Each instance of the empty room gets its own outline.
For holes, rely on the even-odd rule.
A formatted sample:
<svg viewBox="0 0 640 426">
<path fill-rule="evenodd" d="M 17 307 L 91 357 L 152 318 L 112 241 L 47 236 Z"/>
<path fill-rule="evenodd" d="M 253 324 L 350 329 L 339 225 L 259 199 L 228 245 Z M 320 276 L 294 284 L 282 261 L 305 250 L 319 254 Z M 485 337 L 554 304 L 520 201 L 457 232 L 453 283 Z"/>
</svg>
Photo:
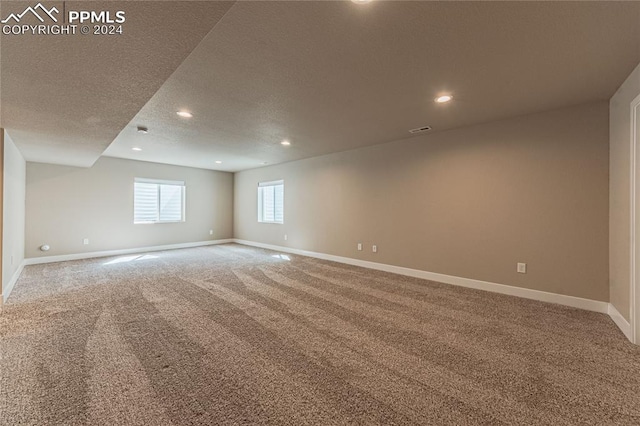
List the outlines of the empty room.
<svg viewBox="0 0 640 426">
<path fill-rule="evenodd" d="M 0 1 L 0 425 L 640 425 L 640 2 L 495 2 L 347 0 L 328 1 Z"/>
</svg>

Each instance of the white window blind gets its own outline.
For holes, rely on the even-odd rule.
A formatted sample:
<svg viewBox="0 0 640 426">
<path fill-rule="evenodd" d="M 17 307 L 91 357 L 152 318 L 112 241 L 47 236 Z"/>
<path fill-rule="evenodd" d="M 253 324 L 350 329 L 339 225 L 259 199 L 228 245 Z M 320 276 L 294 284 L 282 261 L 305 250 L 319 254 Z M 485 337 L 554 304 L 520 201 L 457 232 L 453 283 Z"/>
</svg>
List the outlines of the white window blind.
<svg viewBox="0 0 640 426">
<path fill-rule="evenodd" d="M 185 186 L 184 182 L 176 181 L 167 181 L 148 179 L 136 178 L 134 182 L 134 223 L 139 224 L 151 223 L 180 222 L 185 220 Z"/>
<path fill-rule="evenodd" d="M 284 183 L 281 179 L 280 181 L 264 182 L 259 183 L 258 190 L 258 221 L 266 223 L 277 223 L 282 224 L 284 221 Z"/>
</svg>

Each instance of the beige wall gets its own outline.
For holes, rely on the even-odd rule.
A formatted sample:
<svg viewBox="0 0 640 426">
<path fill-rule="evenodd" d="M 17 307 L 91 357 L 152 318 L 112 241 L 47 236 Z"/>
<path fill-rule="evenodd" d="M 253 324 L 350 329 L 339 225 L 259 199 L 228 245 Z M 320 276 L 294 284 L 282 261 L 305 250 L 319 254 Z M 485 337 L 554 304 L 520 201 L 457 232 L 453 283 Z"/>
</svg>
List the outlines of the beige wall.
<svg viewBox="0 0 640 426">
<path fill-rule="evenodd" d="M 622 85 L 610 101 L 610 239 L 609 243 L 610 251 L 609 257 L 610 267 L 610 302 L 626 319 L 630 321 L 630 157 L 631 141 L 630 104 L 640 93 L 640 64 Z"/>
<path fill-rule="evenodd" d="M 5 133 L 4 129 L 0 127 L 0 295 L 4 295 L 3 294 L 3 265 L 2 265 L 4 257 L 3 254 L 3 243 L 2 245 L 4 225 L 3 220 L 4 198 L 4 152 L 4 137 Z M 0 313 L 2 308 L 3 297 L 0 296 Z"/>
<path fill-rule="evenodd" d="M 234 233 L 237 238 L 401 266 L 434 272 L 603 301 L 608 301 L 608 104 L 603 102 L 532 115 L 419 137 L 361 149 L 237 173 L 235 177 Z M 277 179 L 285 180 L 285 225 L 257 223 L 257 182 Z M 516 262 L 528 263 L 528 274 L 516 274 Z M 365 243 L 365 251 L 356 251 L 357 242 Z M 372 244 L 378 244 L 378 253 L 371 253 Z"/>
<path fill-rule="evenodd" d="M 27 162 L 26 215 L 26 258 L 193 242 L 232 238 L 233 177 L 231 173 L 103 157 L 91 168 L 80 168 Z M 135 225 L 133 221 L 133 186 L 135 177 L 186 181 L 186 222 L 178 223 Z M 51 250 L 45 253 L 38 249 L 43 244 L 51 245 Z M 89 238 L 90 245 L 83 245 L 83 238 Z M 209 236 L 210 228 L 215 232 Z"/>
<path fill-rule="evenodd" d="M 2 256 L 2 288 L 6 291 L 9 283 L 24 260 L 25 238 L 25 160 L 7 133 L 5 131 L 4 136 L 4 174 L 2 195 L 3 199 L 3 211 Z"/>
</svg>

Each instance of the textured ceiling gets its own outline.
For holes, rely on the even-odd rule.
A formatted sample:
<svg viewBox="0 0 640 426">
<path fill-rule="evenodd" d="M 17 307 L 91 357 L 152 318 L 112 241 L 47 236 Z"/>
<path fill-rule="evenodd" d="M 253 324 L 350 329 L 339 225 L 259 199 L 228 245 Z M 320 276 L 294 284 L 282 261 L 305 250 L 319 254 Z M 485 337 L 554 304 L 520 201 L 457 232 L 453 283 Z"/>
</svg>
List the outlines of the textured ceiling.
<svg viewBox="0 0 640 426">
<path fill-rule="evenodd" d="M 629 3 L 475 2 L 373 2 L 362 5 L 346 2 L 238 2 L 114 141 L 105 155 L 233 171 L 381 143 L 410 136 L 407 130 L 429 124 L 436 131 L 610 97 L 640 59 L 640 4 Z M 452 91 L 456 100 L 449 105 L 436 105 L 432 100 L 438 93 Z M 194 112 L 191 120 L 180 119 L 174 112 L 183 108 Z M 150 134 L 140 135 L 134 131 L 137 124 L 150 127 Z M 285 138 L 293 144 L 285 149 L 279 144 Z M 133 145 L 143 148 L 142 152 L 131 151 Z"/>
<path fill-rule="evenodd" d="M 81 166 L 91 166 L 119 133 L 161 86 L 231 6 L 233 2 L 65 2 L 44 2 L 45 7 L 72 10 L 125 10 L 124 35 L 97 36 L 93 35 L 56 36 L 52 35 L 0 35 L 0 126 L 6 128 L 27 160 Z M 0 16 L 4 18 L 13 12 L 20 12 L 37 2 L 7 2 L 3 0 L 0 4 Z M 27 23 L 39 24 L 31 15 L 19 24 Z"/>
<path fill-rule="evenodd" d="M 233 171 L 392 141 L 410 136 L 408 130 L 428 124 L 437 131 L 596 100 L 608 99 L 640 60 L 640 2 L 370 2 L 265 2 L 238 2 L 220 19 L 230 5 L 213 2 L 164 2 L 160 5 L 144 2 L 126 5 L 129 16 L 140 7 L 145 18 L 126 20 L 132 36 L 126 41 L 105 40 L 99 45 L 74 39 L 75 47 L 61 40 L 2 42 L 2 121 L 27 158 L 54 162 L 89 163 L 115 138 L 104 154 L 124 158 Z M 441 92 L 452 92 L 456 98 L 451 104 L 435 105 L 432 99 Z M 193 119 L 182 119 L 175 114 L 182 108 L 193 112 Z M 146 136 L 135 132 L 139 124 L 150 129 Z M 290 148 L 279 145 L 284 138 L 292 141 Z M 5 64 L 5 51 L 15 56 Z M 45 68 L 36 67 L 45 58 Z M 211 27 L 199 45 L 192 49 Z"/>
</svg>

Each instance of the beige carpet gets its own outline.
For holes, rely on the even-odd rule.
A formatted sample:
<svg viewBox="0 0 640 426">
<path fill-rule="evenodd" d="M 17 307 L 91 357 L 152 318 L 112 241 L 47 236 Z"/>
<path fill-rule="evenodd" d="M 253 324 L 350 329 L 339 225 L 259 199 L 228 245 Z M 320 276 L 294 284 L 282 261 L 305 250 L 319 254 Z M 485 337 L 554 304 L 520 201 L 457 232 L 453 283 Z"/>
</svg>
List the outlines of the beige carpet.
<svg viewBox="0 0 640 426">
<path fill-rule="evenodd" d="M 640 424 L 640 349 L 630 344 L 605 315 L 425 281 L 318 260 L 235 245 L 226 245 L 26 267 L 0 319 L 0 423 L 4 425 L 177 425 L 274 424 L 278 425 L 509 424 Z"/>
</svg>

